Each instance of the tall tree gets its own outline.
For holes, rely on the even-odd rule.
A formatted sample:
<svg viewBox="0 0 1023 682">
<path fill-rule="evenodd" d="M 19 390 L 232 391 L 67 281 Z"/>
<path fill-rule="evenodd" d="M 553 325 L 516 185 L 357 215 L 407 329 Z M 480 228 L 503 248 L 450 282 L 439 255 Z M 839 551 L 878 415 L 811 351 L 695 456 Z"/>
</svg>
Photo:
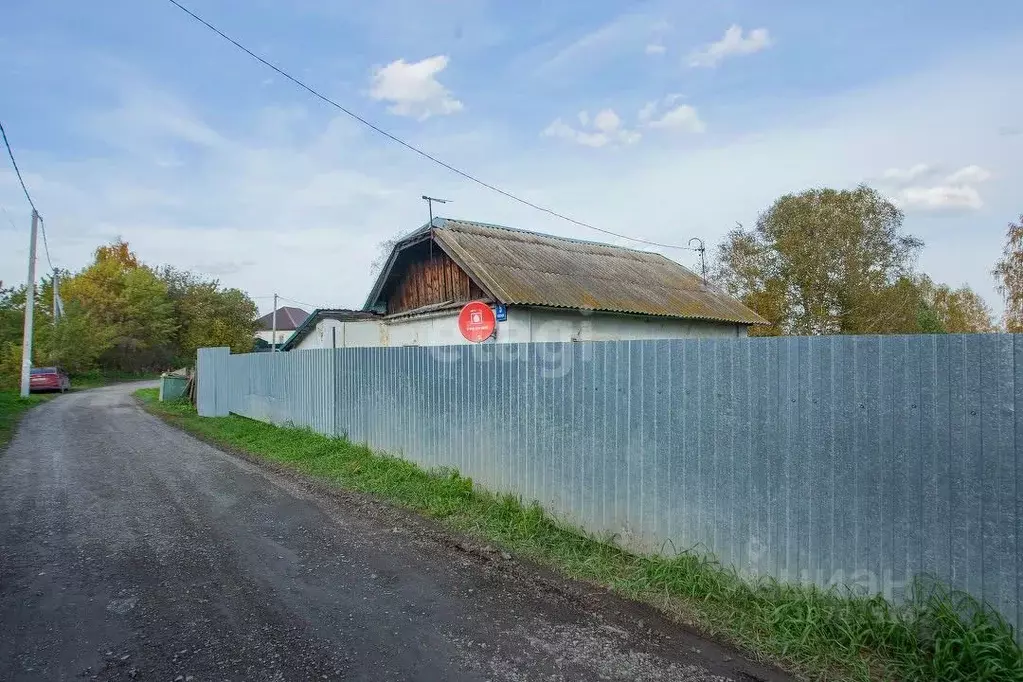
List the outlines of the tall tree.
<svg viewBox="0 0 1023 682">
<path fill-rule="evenodd" d="M 923 305 L 932 310 L 943 331 L 953 334 L 979 333 L 996 330 L 991 310 L 977 292 L 965 284 L 954 289 L 947 284 L 936 284 L 926 276 L 922 276 L 920 286 Z"/>
<path fill-rule="evenodd" d="M 19 388 L 20 384 L 22 347 L 20 343 L 14 343 L 8 342 L 0 345 L 0 390 L 15 390 Z"/>
<path fill-rule="evenodd" d="M 1021 214 L 1018 222 L 1009 223 L 1002 257 L 992 271 L 998 282 L 998 289 L 1005 301 L 1004 323 L 1007 331 L 1018 333 L 1023 332 L 1023 214 Z"/>
<path fill-rule="evenodd" d="M 768 328 L 753 328 L 753 334 L 802 334 L 879 333 L 908 330 L 903 327 L 916 324 L 916 293 L 911 279 L 913 259 L 923 242 L 902 232 L 903 213 L 875 190 L 862 185 L 853 190 L 813 189 L 779 198 L 769 209 L 760 215 L 754 230 L 739 228 L 729 233 L 717 250 L 716 282 L 771 322 Z"/>
<path fill-rule="evenodd" d="M 166 266 L 160 270 L 160 277 L 167 284 L 169 296 L 174 305 L 179 327 L 175 338 L 179 362 L 183 364 L 192 364 L 198 347 L 229 346 L 233 352 L 247 352 L 252 350 L 258 309 L 255 304 L 244 292 L 233 288 L 225 289 L 215 280 L 204 280 L 189 272 Z"/>
<path fill-rule="evenodd" d="M 42 328 L 42 340 L 39 353 L 45 363 L 59 366 L 73 374 L 81 373 L 97 368 L 101 357 L 110 352 L 114 344 L 116 330 L 112 327 L 98 323 L 96 319 L 76 301 L 70 301 L 65 306 L 64 313 L 56 323 L 51 323 Z"/>
<path fill-rule="evenodd" d="M 0 288 L 0 346 L 11 344 L 20 344 L 22 340 L 23 321 L 24 317 L 25 286 L 13 288 Z"/>
<path fill-rule="evenodd" d="M 26 290 L 24 285 L 11 288 L 0 288 L 0 347 L 17 346 L 20 352 L 23 336 Z M 35 300 L 33 334 L 33 361 L 45 360 L 43 349 L 51 320 L 50 313 L 50 305 L 47 301 L 47 296 L 51 296 L 52 289 L 49 280 L 45 280 L 35 288 Z M 20 359 L 18 372 L 20 376 Z"/>
<path fill-rule="evenodd" d="M 370 264 L 370 275 L 375 277 L 386 264 L 396 244 L 406 237 L 409 232 L 399 232 L 391 237 L 378 243 L 376 248 L 377 252 Z"/>
<path fill-rule="evenodd" d="M 94 262 L 78 274 L 64 282 L 62 289 L 64 301 L 79 305 L 102 330 L 102 337 L 113 339 L 111 346 L 102 356 L 103 365 L 112 369 L 132 371 L 160 368 L 170 363 L 173 352 L 173 335 L 178 327 L 174 317 L 174 308 L 168 296 L 167 286 L 150 267 L 141 264 L 126 242 L 118 240 L 96 250 Z"/>
<path fill-rule="evenodd" d="M 61 273 L 64 316 L 54 324 L 52 306 L 53 278 L 44 278 L 36 289 L 34 356 L 36 364 L 58 364 L 74 374 L 94 369 L 139 371 L 194 364 L 196 348 L 206 346 L 229 346 L 236 352 L 251 351 L 257 307 L 242 290 L 222 288 L 217 280 L 206 280 L 187 271 L 166 266 L 157 271 L 141 262 L 125 241 L 119 240 L 96 249 L 93 262 L 76 274 Z M 20 369 L 20 348 L 26 287 L 0 289 L 0 383 L 16 385 Z"/>
</svg>

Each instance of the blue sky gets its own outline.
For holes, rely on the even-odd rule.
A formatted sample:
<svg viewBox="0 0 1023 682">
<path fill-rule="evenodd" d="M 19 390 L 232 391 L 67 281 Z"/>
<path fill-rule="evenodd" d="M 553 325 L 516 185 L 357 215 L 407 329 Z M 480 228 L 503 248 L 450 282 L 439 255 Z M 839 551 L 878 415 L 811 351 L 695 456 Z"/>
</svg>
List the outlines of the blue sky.
<svg viewBox="0 0 1023 682">
<path fill-rule="evenodd" d="M 375 123 L 500 186 L 590 223 L 646 239 L 682 243 L 697 235 L 713 246 L 738 221 L 748 225 L 779 195 L 817 185 L 848 187 L 868 181 L 902 204 L 906 229 L 926 241 L 919 268 L 950 284 L 969 283 L 1000 310 L 989 271 L 998 256 L 1006 224 L 1023 212 L 1023 75 L 1023 4 L 1009 0 L 836 3 L 747 0 L 718 2 L 572 3 L 381 0 L 377 2 L 190 0 L 185 4 L 272 61 Z M 47 226 L 55 264 L 73 269 L 83 266 L 96 244 L 121 235 L 148 261 L 196 269 L 261 297 L 274 292 L 317 306 L 360 306 L 370 285 L 369 265 L 380 241 L 425 222 L 424 193 L 455 200 L 442 214 L 598 240 L 602 236 L 533 211 L 450 174 L 371 132 L 220 41 L 164 0 L 54 0 L 6 6 L 0 32 L 0 114 Z M 23 280 L 27 239 L 0 215 L 0 280 Z M 0 202 L 22 228 L 29 212 L 7 164 L 0 164 Z M 693 266 L 692 253 L 665 250 L 666 255 Z"/>
</svg>

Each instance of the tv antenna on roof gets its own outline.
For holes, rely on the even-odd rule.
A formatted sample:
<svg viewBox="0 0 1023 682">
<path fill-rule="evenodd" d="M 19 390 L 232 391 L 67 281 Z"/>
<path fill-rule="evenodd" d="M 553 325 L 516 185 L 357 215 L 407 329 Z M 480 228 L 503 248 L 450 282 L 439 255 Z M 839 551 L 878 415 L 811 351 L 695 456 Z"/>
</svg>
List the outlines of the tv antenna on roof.
<svg viewBox="0 0 1023 682">
<path fill-rule="evenodd" d="M 426 195 L 422 195 L 422 199 L 428 203 L 429 211 L 429 217 L 430 221 L 429 223 L 431 230 L 433 227 L 433 212 L 432 207 L 434 202 L 442 204 L 450 203 L 450 200 L 432 197 Z"/>
<path fill-rule="evenodd" d="M 707 271 L 705 257 L 706 249 L 703 240 L 697 237 L 689 239 L 688 244 L 691 246 L 694 241 L 698 243 L 698 246 L 694 250 L 698 251 L 700 255 L 702 277 L 704 284 L 707 284 Z"/>
</svg>

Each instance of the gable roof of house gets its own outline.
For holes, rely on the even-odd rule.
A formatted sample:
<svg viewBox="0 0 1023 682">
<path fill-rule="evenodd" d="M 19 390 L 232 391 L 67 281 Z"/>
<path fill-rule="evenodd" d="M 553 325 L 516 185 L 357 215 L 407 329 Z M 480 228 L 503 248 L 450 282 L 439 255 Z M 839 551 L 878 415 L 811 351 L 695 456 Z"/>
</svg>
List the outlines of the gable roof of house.
<svg viewBox="0 0 1023 682">
<path fill-rule="evenodd" d="M 600 243 L 566 238 L 476 222 L 435 218 L 432 233 L 435 243 L 496 301 L 507 304 L 590 310 L 731 322 L 743 324 L 762 324 L 767 322 L 740 302 L 708 284 L 687 268 L 659 254 Z M 430 237 L 432 228 L 428 223 L 396 244 L 367 301 L 366 310 L 377 306 L 401 250 Z"/>
<path fill-rule="evenodd" d="M 293 330 L 299 327 L 308 316 L 307 312 L 299 308 L 294 307 L 282 306 L 277 309 L 276 327 L 278 331 L 284 331 Z M 257 331 L 272 331 L 273 327 L 273 311 L 255 320 L 257 327 Z"/>
<path fill-rule="evenodd" d="M 331 319 L 339 321 L 347 321 L 379 318 L 380 316 L 370 311 L 343 309 L 317 309 L 308 315 L 301 325 L 288 337 L 280 347 L 281 351 L 288 351 L 294 349 L 316 326 L 319 321 L 326 319 Z"/>
</svg>

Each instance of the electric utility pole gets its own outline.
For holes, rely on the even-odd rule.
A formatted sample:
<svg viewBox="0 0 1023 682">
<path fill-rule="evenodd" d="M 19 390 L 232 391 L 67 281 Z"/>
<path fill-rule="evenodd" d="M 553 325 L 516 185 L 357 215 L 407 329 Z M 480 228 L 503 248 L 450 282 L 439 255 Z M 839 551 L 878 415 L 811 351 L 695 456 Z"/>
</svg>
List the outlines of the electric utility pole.
<svg viewBox="0 0 1023 682">
<path fill-rule="evenodd" d="M 274 293 L 273 298 L 272 323 L 272 352 L 277 352 L 276 336 L 277 324 L 278 293 Z"/>
<path fill-rule="evenodd" d="M 27 282 L 26 287 L 26 297 L 24 319 L 22 354 L 22 365 L 20 395 L 24 398 L 29 397 L 32 352 L 33 322 L 35 287 L 35 269 L 37 234 L 39 215 L 34 208 L 32 214 Z"/>
</svg>

